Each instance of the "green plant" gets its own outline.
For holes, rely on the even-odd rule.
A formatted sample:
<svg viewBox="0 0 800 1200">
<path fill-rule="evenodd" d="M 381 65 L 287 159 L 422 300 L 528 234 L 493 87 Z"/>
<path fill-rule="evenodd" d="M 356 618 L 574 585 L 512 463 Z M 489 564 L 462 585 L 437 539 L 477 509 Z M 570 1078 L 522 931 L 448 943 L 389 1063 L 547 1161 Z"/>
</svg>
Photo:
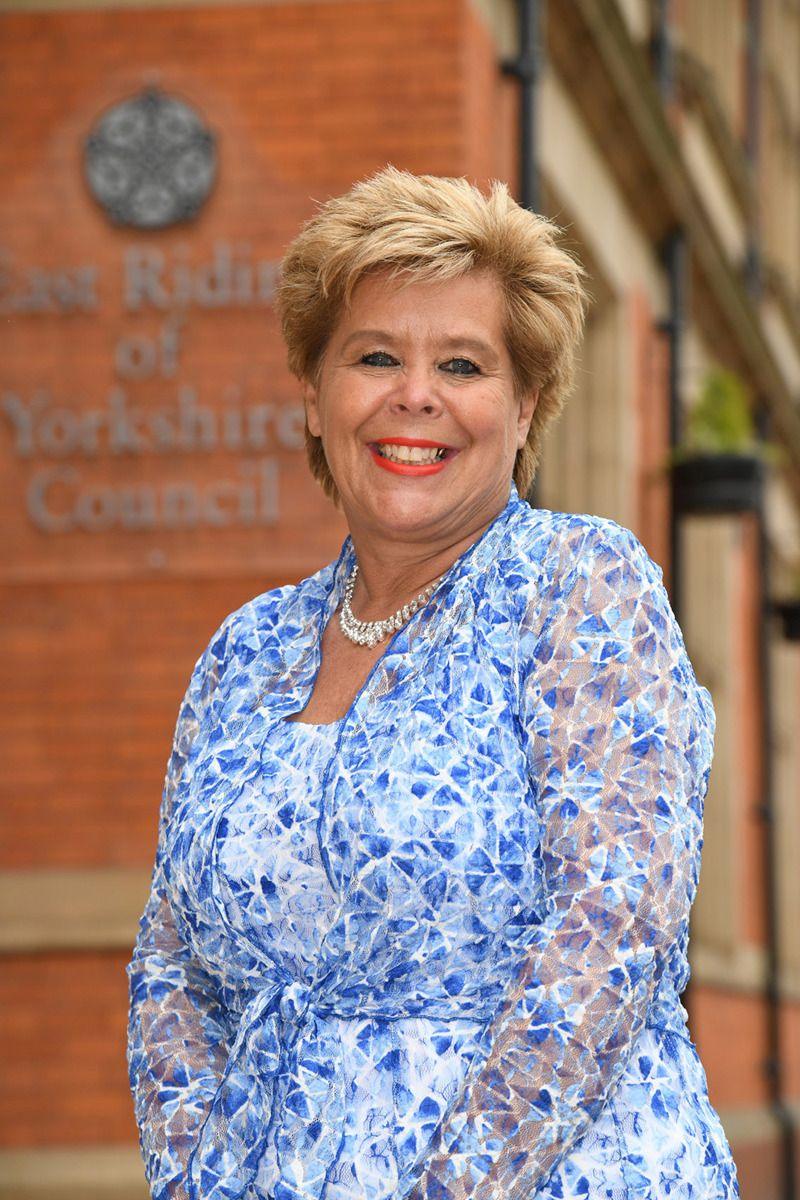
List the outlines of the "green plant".
<svg viewBox="0 0 800 1200">
<path fill-rule="evenodd" d="M 732 372 L 722 367 L 714 367 L 708 371 L 702 383 L 698 400 L 690 412 L 687 424 L 687 446 L 700 451 L 749 452 L 755 447 L 755 430 L 746 390 L 740 378 Z"/>
<path fill-rule="evenodd" d="M 753 455 L 771 462 L 784 462 L 784 454 L 780 446 L 775 443 L 762 441 L 757 437 L 747 388 L 736 373 L 720 366 L 713 366 L 707 371 L 701 382 L 698 399 L 688 415 L 684 440 L 669 453 L 667 462 L 674 463 L 700 455 L 734 454 Z"/>
</svg>

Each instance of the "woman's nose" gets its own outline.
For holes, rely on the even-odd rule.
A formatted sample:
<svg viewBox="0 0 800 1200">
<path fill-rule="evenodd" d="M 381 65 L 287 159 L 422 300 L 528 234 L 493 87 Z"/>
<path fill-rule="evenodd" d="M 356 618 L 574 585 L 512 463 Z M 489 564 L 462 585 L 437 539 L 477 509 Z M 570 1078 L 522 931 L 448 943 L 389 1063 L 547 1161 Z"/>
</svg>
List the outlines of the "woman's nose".
<svg viewBox="0 0 800 1200">
<path fill-rule="evenodd" d="M 393 405 L 409 411 L 434 411 L 441 407 L 441 399 L 438 393 L 437 381 L 425 367 L 407 369 L 401 373 L 397 386 L 392 392 L 390 400 Z"/>
</svg>

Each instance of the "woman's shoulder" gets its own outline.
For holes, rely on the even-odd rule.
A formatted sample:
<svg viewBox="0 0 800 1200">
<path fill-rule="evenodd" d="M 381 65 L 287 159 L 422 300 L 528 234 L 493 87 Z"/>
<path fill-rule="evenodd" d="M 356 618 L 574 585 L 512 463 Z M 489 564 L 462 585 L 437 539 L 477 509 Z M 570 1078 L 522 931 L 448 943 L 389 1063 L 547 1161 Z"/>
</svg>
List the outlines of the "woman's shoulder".
<svg viewBox="0 0 800 1200">
<path fill-rule="evenodd" d="M 325 594 L 333 564 L 329 564 L 295 583 L 279 585 L 259 593 L 248 599 L 225 616 L 213 633 L 198 663 L 210 668 L 217 682 L 223 673 L 244 669 L 263 650 L 266 643 L 275 636 L 285 637 L 293 621 L 302 626 L 306 609 L 319 601 Z"/>
<path fill-rule="evenodd" d="M 651 654 L 656 642 L 675 665 L 676 676 L 695 697 L 713 737 L 715 717 L 709 689 L 699 685 L 663 580 L 663 571 L 634 532 L 614 519 L 594 514 L 532 509 L 530 515 L 518 523 L 512 536 L 512 578 L 516 569 L 514 604 L 517 610 L 521 657 L 535 658 L 540 638 L 556 627 L 562 640 L 580 626 L 581 639 L 596 633 L 601 641 L 608 631 L 613 631 L 615 645 L 624 651 L 627 638 L 634 634 L 630 614 L 634 609 L 640 614 L 639 629 Z M 574 644 L 585 646 L 579 637 Z"/>
<path fill-rule="evenodd" d="M 513 525 L 507 547 L 508 561 L 506 569 L 519 572 L 523 579 L 540 591 L 543 585 L 566 584 L 577 575 L 587 577 L 596 570 L 604 570 L 616 564 L 623 573 L 637 574 L 651 584 L 661 583 L 663 575 L 662 568 L 650 555 L 639 538 L 631 529 L 611 518 L 597 514 L 533 508 L 529 506 L 529 512 Z"/>
</svg>

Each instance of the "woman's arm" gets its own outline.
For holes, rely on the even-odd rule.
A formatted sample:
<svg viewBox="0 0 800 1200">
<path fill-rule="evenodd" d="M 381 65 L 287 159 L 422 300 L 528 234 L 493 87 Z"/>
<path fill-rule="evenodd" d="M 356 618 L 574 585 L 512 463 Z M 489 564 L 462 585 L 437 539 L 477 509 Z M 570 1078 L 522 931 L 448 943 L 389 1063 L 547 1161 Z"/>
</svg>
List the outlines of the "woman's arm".
<svg viewBox="0 0 800 1200">
<path fill-rule="evenodd" d="M 193 955 L 177 928 L 166 889 L 171 865 L 165 851 L 165 838 L 172 813 L 177 787 L 211 695 L 218 682 L 232 614 L 223 623 L 194 667 L 179 713 L 165 780 L 159 818 L 158 843 L 149 897 L 141 919 L 131 961 L 126 968 L 129 984 L 129 1006 L 127 1056 L 130 1083 L 146 1176 L 154 1200 L 187 1200 L 186 1164 L 197 1134 L 220 1082 L 228 1058 L 225 1017 L 213 982 Z"/>
<path fill-rule="evenodd" d="M 534 637 L 524 621 L 519 666 L 521 717 L 530 774 L 542 823 L 542 855 L 551 908 L 545 921 L 529 929 L 519 967 L 488 1030 L 484 1053 L 471 1064 L 463 1089 L 436 1132 L 430 1158 L 410 1195 L 428 1200 L 515 1200 L 530 1197 L 596 1117 L 625 1069 L 666 961 L 688 935 L 688 917 L 698 884 L 703 805 L 712 760 L 715 717 L 709 693 L 698 685 L 657 567 L 632 533 L 615 523 L 601 521 L 570 530 Z"/>
</svg>

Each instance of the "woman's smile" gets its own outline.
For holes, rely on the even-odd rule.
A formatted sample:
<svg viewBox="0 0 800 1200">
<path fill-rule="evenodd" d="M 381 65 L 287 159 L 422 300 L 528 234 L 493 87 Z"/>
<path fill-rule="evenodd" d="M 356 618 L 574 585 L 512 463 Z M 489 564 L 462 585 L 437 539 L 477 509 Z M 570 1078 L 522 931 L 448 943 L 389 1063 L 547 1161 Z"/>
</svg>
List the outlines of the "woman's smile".
<svg viewBox="0 0 800 1200">
<path fill-rule="evenodd" d="M 394 473 L 412 476 L 425 476 L 440 472 L 459 452 L 458 448 L 427 440 L 396 437 L 392 439 L 378 439 L 366 445 L 377 466 Z"/>
</svg>

